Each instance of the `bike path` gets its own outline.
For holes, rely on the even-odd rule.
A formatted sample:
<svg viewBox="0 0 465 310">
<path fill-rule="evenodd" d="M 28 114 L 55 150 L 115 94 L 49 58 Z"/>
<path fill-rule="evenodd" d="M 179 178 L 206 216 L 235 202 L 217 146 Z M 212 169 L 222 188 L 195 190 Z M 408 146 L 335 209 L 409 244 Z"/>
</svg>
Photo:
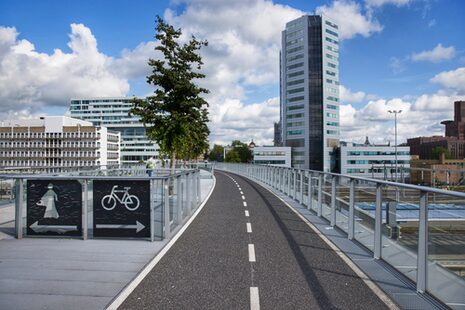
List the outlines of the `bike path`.
<svg viewBox="0 0 465 310">
<path fill-rule="evenodd" d="M 215 190 L 202 211 L 175 244 L 121 306 L 120 309 L 323 309 L 383 309 L 388 308 L 320 237 L 313 232 L 302 220 L 275 196 L 254 182 L 233 174 L 218 172 Z"/>
</svg>

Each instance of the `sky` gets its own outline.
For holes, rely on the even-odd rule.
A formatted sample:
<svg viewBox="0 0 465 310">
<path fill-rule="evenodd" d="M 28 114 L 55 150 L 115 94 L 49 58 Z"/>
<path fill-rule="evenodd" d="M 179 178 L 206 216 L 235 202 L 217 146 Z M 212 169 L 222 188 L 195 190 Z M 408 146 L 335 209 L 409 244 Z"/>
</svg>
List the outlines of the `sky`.
<svg viewBox="0 0 465 310">
<path fill-rule="evenodd" d="M 398 117 L 398 140 L 403 143 L 409 137 L 424 135 L 444 135 L 442 120 L 453 118 L 453 101 L 465 99 L 465 0 L 333 0 L 321 1 L 299 0 L 150 0 L 87 0 L 73 1 L 51 0 L 0 0 L 0 120 L 37 117 L 44 115 L 64 115 L 68 109 L 71 98 L 117 96 L 148 96 L 155 89 L 146 83 L 146 76 L 150 74 L 148 59 L 161 57 L 155 51 L 155 16 L 160 15 L 168 22 L 183 31 L 183 41 L 194 35 L 199 39 L 207 40 L 210 44 L 201 50 L 206 78 L 198 82 L 211 91 L 206 97 L 210 107 L 210 143 L 226 144 L 236 139 L 247 142 L 253 139 L 258 145 L 271 145 L 273 138 L 273 123 L 279 120 L 279 57 L 281 34 L 286 22 L 306 14 L 325 14 L 340 25 L 341 140 L 363 142 L 367 135 L 373 143 L 394 141 L 394 121 L 389 109 L 403 110 Z"/>
</svg>

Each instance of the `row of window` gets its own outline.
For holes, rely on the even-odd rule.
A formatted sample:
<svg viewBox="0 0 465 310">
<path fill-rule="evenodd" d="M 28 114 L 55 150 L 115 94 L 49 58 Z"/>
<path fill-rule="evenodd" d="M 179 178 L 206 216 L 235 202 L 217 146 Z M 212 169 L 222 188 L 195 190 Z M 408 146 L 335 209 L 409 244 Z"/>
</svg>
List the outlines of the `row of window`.
<svg viewBox="0 0 465 310">
<path fill-rule="evenodd" d="M 287 115 L 287 119 L 301 118 L 305 115 L 302 113 L 296 113 L 298 114 L 293 114 Z"/>
<path fill-rule="evenodd" d="M 287 60 L 288 63 L 293 61 L 299 59 L 303 58 L 305 56 L 302 54 L 298 54 L 292 57 L 289 57 Z"/>
<path fill-rule="evenodd" d="M 303 34 L 303 29 L 299 29 L 301 30 L 292 31 L 294 32 L 289 32 L 287 35 L 287 39 L 290 39 L 298 36 Z"/>
<path fill-rule="evenodd" d="M 330 134 L 335 135 L 339 134 L 339 131 L 337 130 L 327 130 L 327 134 Z"/>
<path fill-rule="evenodd" d="M 328 84 L 332 84 L 339 85 L 339 81 L 328 79 L 326 79 L 326 81 Z"/>
<path fill-rule="evenodd" d="M 298 88 L 287 91 L 287 94 L 293 94 L 298 93 L 304 91 L 304 88 L 302 87 L 300 88 Z"/>
<path fill-rule="evenodd" d="M 295 39 L 287 42 L 287 46 L 290 46 L 303 42 L 303 38 L 297 38 L 299 39 Z"/>
<path fill-rule="evenodd" d="M 293 73 L 290 73 L 286 76 L 289 78 L 290 78 L 302 75 L 304 74 L 304 73 L 303 69 L 302 71 L 298 71 Z"/>
<path fill-rule="evenodd" d="M 395 160 L 347 160 L 347 164 L 395 164 Z M 409 164 L 410 161 L 408 160 L 398 160 L 397 163 L 400 164 Z"/>
<path fill-rule="evenodd" d="M 395 152 L 393 151 L 349 151 L 347 154 L 350 156 L 356 156 L 365 155 L 370 156 L 389 155 L 395 155 Z M 408 151 L 399 151 L 398 150 L 397 155 L 410 155 L 410 152 Z"/>
<path fill-rule="evenodd" d="M 328 96 L 326 99 L 337 102 L 339 102 L 339 98 L 332 96 Z"/>
<path fill-rule="evenodd" d="M 334 126 L 338 127 L 339 126 L 339 122 L 327 122 L 326 124 L 329 126 Z"/>
<path fill-rule="evenodd" d="M 338 41 L 328 37 L 325 37 L 325 40 L 328 42 L 332 43 L 336 45 L 338 45 Z"/>
<path fill-rule="evenodd" d="M 29 160 L 13 161 L 7 160 L 9 161 L 0 161 L 0 166 L 13 167 L 43 167 L 58 166 L 62 167 L 79 166 L 92 166 L 96 165 L 96 161 L 75 161 L 77 160 L 72 161 L 66 160 L 62 161 L 58 161 L 55 159 L 51 159 L 42 161 L 38 160 Z"/>
<path fill-rule="evenodd" d="M 328 113 L 330 112 L 326 113 L 327 116 L 333 118 L 338 118 L 338 115 L 334 113 Z"/>
<path fill-rule="evenodd" d="M 291 130 L 286 132 L 288 133 L 286 134 L 291 135 L 302 135 L 304 131 L 302 130 Z"/>
<path fill-rule="evenodd" d="M 328 62 L 327 62 L 327 65 L 332 68 L 335 68 L 336 70 L 337 66 L 338 65 Z"/>
<path fill-rule="evenodd" d="M 325 20 L 325 24 L 330 26 L 336 29 L 338 29 L 338 26 L 335 24 L 327 20 Z"/>
<path fill-rule="evenodd" d="M 335 61 L 338 61 L 338 57 L 330 54 L 326 53 L 326 57 Z"/>
<path fill-rule="evenodd" d="M 326 44 L 326 48 L 331 51 L 337 53 L 338 53 L 338 49 L 334 47 L 327 45 Z"/>
<path fill-rule="evenodd" d="M 295 68 L 303 67 L 304 63 L 302 62 L 303 63 L 299 63 L 288 66 L 287 67 L 288 70 L 297 69 Z"/>
<path fill-rule="evenodd" d="M 254 163 L 257 164 L 285 164 L 285 160 L 254 160 Z"/>
<path fill-rule="evenodd" d="M 304 100 L 304 96 L 299 96 L 297 97 L 289 98 L 285 101 L 288 103 L 290 103 Z"/>
<path fill-rule="evenodd" d="M 325 29 L 325 32 L 335 36 L 336 37 L 338 37 L 338 33 L 336 33 L 336 32 L 329 29 Z"/>
<path fill-rule="evenodd" d="M 328 92 L 336 94 L 338 93 L 338 90 L 334 88 L 330 87 L 327 87 L 326 90 Z"/>
<path fill-rule="evenodd" d="M 332 71 L 328 70 L 326 70 L 326 74 L 331 75 L 329 76 L 334 76 L 335 78 L 336 74 L 336 73 Z"/>
<path fill-rule="evenodd" d="M 289 54 L 299 51 L 301 51 L 305 48 L 302 46 L 298 46 L 290 49 L 287 49 L 287 54 Z"/>
<path fill-rule="evenodd" d="M 254 151 L 254 156 L 286 156 L 286 152 L 284 151 Z"/>
<path fill-rule="evenodd" d="M 337 110 L 338 110 L 338 106 L 329 104 L 326 105 L 328 109 Z"/>
<path fill-rule="evenodd" d="M 289 122 L 288 124 L 287 122 L 287 127 L 295 127 L 304 126 L 304 122 Z"/>
<path fill-rule="evenodd" d="M 298 79 L 300 80 L 296 80 L 288 82 L 287 83 L 286 85 L 289 86 L 297 85 L 303 83 L 304 81 L 304 79 Z"/>
</svg>

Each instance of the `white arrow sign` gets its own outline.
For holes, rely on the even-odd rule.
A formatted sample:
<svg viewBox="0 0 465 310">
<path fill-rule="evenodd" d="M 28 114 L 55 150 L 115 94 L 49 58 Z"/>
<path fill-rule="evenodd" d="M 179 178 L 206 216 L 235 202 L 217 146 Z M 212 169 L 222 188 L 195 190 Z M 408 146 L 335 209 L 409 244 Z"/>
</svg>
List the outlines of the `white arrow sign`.
<svg viewBox="0 0 465 310">
<path fill-rule="evenodd" d="M 68 231 L 74 231 L 78 230 L 77 226 L 75 225 L 39 225 L 37 220 L 36 222 L 29 226 L 34 232 L 36 232 L 55 231 L 59 233 L 64 233 Z"/>
<path fill-rule="evenodd" d="M 144 229 L 145 227 L 143 224 L 137 221 L 135 225 L 129 225 L 111 224 L 98 224 L 97 223 L 96 228 L 105 229 L 136 229 L 136 233 L 137 233 Z"/>
</svg>

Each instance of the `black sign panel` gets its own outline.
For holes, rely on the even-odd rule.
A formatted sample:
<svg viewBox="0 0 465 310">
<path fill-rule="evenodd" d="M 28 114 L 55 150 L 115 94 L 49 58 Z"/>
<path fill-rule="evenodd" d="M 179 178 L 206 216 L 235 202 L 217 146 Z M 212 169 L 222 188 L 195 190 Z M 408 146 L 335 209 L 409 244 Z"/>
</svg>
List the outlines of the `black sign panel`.
<svg viewBox="0 0 465 310">
<path fill-rule="evenodd" d="M 93 213 L 94 217 L 93 222 L 94 236 L 99 237 L 150 237 L 150 181 L 120 181 L 104 180 L 106 181 L 95 180 L 93 183 Z"/>
<path fill-rule="evenodd" d="M 76 180 L 29 180 L 27 183 L 27 235 L 55 235 L 78 236 L 82 236 L 82 185 Z"/>
</svg>

